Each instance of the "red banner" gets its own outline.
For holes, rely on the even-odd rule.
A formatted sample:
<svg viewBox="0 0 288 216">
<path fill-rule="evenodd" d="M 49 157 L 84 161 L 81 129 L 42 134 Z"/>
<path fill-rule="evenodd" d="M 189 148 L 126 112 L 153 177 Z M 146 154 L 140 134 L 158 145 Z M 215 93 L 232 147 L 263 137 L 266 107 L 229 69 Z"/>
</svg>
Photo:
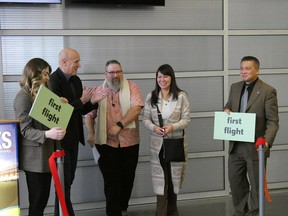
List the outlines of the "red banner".
<svg viewBox="0 0 288 216">
<path fill-rule="evenodd" d="M 264 166 L 264 190 L 265 196 L 268 202 L 272 202 L 272 199 L 269 193 L 268 188 L 266 176 L 266 169 Z M 264 146 L 262 147 L 265 148 L 266 140 L 266 138 L 264 137 L 262 138 L 258 138 L 256 142 L 256 148 L 258 151 L 259 145 L 260 145 Z"/>
<path fill-rule="evenodd" d="M 63 191 L 58 173 L 58 172 L 55 160 L 56 159 L 64 156 L 65 154 L 64 150 L 60 150 L 62 151 L 55 152 L 50 156 L 49 161 L 50 168 L 54 182 L 55 188 L 56 186 L 56 191 L 61 207 L 64 216 L 69 216 L 66 205 L 65 198 Z"/>
</svg>

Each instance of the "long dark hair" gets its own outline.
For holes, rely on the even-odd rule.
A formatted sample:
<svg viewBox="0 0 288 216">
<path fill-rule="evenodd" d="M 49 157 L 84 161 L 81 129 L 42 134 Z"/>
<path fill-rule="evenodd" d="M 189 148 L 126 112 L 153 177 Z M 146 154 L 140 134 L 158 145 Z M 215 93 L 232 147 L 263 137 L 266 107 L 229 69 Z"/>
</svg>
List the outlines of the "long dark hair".
<svg viewBox="0 0 288 216">
<path fill-rule="evenodd" d="M 173 94 L 173 100 L 177 100 L 178 98 L 179 92 L 183 91 L 178 87 L 176 82 L 175 73 L 172 67 L 168 64 L 162 64 L 158 69 L 156 73 L 156 81 L 155 88 L 151 93 L 151 104 L 153 108 L 157 103 L 158 101 L 158 97 L 159 93 L 161 90 L 160 85 L 159 87 L 157 80 L 158 74 L 160 71 L 163 75 L 167 75 L 171 77 L 171 83 L 169 93 L 169 95 Z"/>
</svg>

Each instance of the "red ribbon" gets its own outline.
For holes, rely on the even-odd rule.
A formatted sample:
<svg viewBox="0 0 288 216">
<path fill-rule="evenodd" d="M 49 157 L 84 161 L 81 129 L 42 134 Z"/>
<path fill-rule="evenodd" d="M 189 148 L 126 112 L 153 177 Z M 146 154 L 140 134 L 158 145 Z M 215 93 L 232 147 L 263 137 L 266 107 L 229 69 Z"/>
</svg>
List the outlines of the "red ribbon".
<svg viewBox="0 0 288 216">
<path fill-rule="evenodd" d="M 69 216 L 66 205 L 65 198 L 63 191 L 58 173 L 58 172 L 55 160 L 56 159 L 60 157 L 63 157 L 65 154 L 64 150 L 60 150 L 62 151 L 52 152 L 54 153 L 50 156 L 49 161 L 50 168 L 52 175 L 55 187 L 56 187 L 56 191 L 58 198 L 60 202 L 61 207 L 64 216 Z"/>
<path fill-rule="evenodd" d="M 266 176 L 266 169 L 264 166 L 264 190 L 265 196 L 268 202 L 272 202 L 272 200 L 268 190 L 268 186 Z M 266 144 L 266 139 L 265 137 L 263 138 L 258 138 L 256 142 L 256 149 L 260 148 L 259 147 L 259 145 L 265 146 Z"/>
<path fill-rule="evenodd" d="M 268 186 L 266 178 L 266 170 L 264 167 L 264 190 L 265 196 L 268 202 L 272 202 L 272 199 L 270 195 L 268 190 Z"/>
<path fill-rule="evenodd" d="M 262 138 L 257 138 L 256 143 L 256 149 L 258 149 L 259 145 L 264 145 L 265 147 L 266 142 L 266 138 L 264 137 Z"/>
</svg>

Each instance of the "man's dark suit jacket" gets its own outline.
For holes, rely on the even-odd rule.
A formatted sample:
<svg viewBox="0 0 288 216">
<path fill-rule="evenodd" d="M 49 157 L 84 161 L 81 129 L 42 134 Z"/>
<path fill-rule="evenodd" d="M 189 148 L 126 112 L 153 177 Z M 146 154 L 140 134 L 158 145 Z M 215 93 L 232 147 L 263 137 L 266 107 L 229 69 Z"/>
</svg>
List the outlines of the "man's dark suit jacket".
<svg viewBox="0 0 288 216">
<path fill-rule="evenodd" d="M 272 147 L 275 137 L 279 127 L 278 107 L 277 100 L 277 93 L 275 89 L 269 85 L 258 79 L 254 87 L 247 104 L 246 113 L 256 113 L 256 119 L 255 140 L 260 137 L 265 137 L 270 147 Z M 241 81 L 231 85 L 231 87 L 228 101 L 224 108 L 229 109 L 233 112 L 238 112 L 242 88 L 245 82 Z M 250 155 L 253 159 L 258 159 L 258 154 L 255 147 L 248 143 L 247 148 Z M 235 143 L 234 141 L 230 141 L 229 150 L 229 154 L 232 151 Z M 269 157 L 270 152 L 269 149 L 266 153 L 266 157 Z"/>
<path fill-rule="evenodd" d="M 74 110 L 70 120 L 67 127 L 66 134 L 64 138 L 61 142 L 62 148 L 70 150 L 77 148 L 80 141 L 85 146 L 83 127 L 83 119 L 82 115 L 86 114 L 92 110 L 97 108 L 98 104 L 93 105 L 89 102 L 83 104 L 80 99 L 82 95 L 83 89 L 82 82 L 78 76 L 74 76 L 70 77 L 69 81 L 66 78 L 60 68 L 56 68 L 58 69 L 50 75 L 50 79 L 49 84 L 52 91 L 60 97 L 64 97 L 68 100 L 69 104 L 73 106 Z M 75 97 L 69 82 L 73 84 L 75 91 Z"/>
</svg>

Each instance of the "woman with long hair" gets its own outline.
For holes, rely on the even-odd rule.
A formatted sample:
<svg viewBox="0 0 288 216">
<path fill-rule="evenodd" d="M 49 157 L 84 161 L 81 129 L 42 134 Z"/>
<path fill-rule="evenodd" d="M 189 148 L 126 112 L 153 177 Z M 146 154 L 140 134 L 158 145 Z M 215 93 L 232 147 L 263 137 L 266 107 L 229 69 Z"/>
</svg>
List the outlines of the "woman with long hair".
<svg viewBox="0 0 288 216">
<path fill-rule="evenodd" d="M 177 205 L 177 195 L 182 185 L 187 158 L 187 141 L 184 130 L 188 125 L 190 121 L 190 108 L 187 93 L 179 88 L 177 85 L 174 70 L 170 65 L 164 64 L 157 69 L 156 76 L 156 80 L 155 89 L 147 95 L 145 103 L 143 121 L 144 125 L 150 132 L 150 144 L 151 164 L 152 180 L 154 191 L 157 196 L 157 203 L 156 216 L 179 216 Z M 173 138 L 171 139 L 184 137 L 185 162 L 166 162 L 163 157 L 163 138 Z M 161 113 L 163 121 L 163 126 L 160 125 L 157 108 Z"/>
<path fill-rule="evenodd" d="M 20 90 L 17 94 L 14 100 L 14 109 L 16 118 L 20 121 L 19 157 L 19 168 L 25 172 L 29 196 L 29 216 L 42 216 L 48 201 L 50 193 L 51 180 L 52 176 L 50 170 L 48 162 L 49 158 L 59 145 L 59 142 L 64 136 L 67 131 L 57 127 L 50 129 L 39 122 L 30 117 L 29 113 L 40 86 L 43 85 L 47 87 L 47 85 L 51 71 L 50 65 L 44 60 L 40 58 L 33 58 L 27 62 L 24 68 L 22 77 L 20 81 Z"/>
</svg>

